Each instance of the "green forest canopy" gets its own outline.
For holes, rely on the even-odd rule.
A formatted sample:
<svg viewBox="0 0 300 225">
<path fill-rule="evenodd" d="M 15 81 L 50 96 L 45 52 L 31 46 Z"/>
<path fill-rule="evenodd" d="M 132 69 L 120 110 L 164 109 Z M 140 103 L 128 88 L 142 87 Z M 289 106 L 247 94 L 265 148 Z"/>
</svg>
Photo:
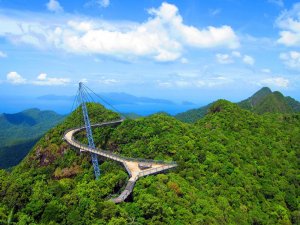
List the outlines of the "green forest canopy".
<svg viewBox="0 0 300 225">
<path fill-rule="evenodd" d="M 13 114 L 5 114 L 7 113 L 0 114 L 0 144 L 1 142 L 0 151 L 0 168 L 6 168 L 11 167 L 16 165 L 27 155 L 30 150 L 34 145 L 48 130 L 56 125 L 64 119 L 64 116 L 58 114 L 52 111 L 42 111 L 38 109 L 34 108 L 17 113 Z"/>
<path fill-rule="evenodd" d="M 176 161 L 179 165 L 177 169 L 165 174 L 154 175 L 139 179 L 129 202 L 116 205 L 108 200 L 119 193 L 125 185 L 129 177 L 119 164 L 107 160 L 101 163 L 101 178 L 95 181 L 89 155 L 72 149 L 61 139 L 65 129 L 77 126 L 82 118 L 78 109 L 62 123 L 48 132 L 36 145 L 24 160 L 10 173 L 0 169 L 0 223 L 10 222 L 21 224 L 293 224 L 297 224 L 300 220 L 299 202 L 300 114 L 270 114 L 258 115 L 240 108 L 234 104 L 224 100 L 219 100 L 211 106 L 207 115 L 193 124 L 187 124 L 165 114 L 158 114 L 134 120 L 128 119 L 116 128 L 107 127 L 93 129 L 96 145 L 126 156 L 170 160 Z M 97 104 L 88 104 L 92 123 L 117 119 L 118 115 Z"/>
</svg>

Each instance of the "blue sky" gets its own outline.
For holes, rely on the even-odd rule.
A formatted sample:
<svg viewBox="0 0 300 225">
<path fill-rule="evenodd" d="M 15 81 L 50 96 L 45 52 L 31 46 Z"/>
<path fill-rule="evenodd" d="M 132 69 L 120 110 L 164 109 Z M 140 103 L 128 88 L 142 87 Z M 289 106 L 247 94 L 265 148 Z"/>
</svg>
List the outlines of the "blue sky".
<svg viewBox="0 0 300 225">
<path fill-rule="evenodd" d="M 208 1 L 190 0 L 184 1 L 132 0 L 80 0 L 76 1 L 58 0 L 31 0 L 30 2 L 22 0 L 0 0 L 0 96 L 37 96 L 50 94 L 61 95 L 71 95 L 75 93 L 79 81 L 86 82 L 88 86 L 97 92 L 125 92 L 135 95 L 169 99 L 175 101 L 189 100 L 198 104 L 204 104 L 220 98 L 237 101 L 247 97 L 264 85 L 300 100 L 300 2 L 283 0 L 212 0 Z"/>
</svg>

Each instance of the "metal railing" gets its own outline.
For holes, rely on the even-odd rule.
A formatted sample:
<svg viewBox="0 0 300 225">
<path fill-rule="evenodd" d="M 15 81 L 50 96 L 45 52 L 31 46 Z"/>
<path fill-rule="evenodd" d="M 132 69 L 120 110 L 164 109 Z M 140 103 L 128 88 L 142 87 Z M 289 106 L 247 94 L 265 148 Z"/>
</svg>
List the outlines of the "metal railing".
<svg viewBox="0 0 300 225">
<path fill-rule="evenodd" d="M 117 197 L 112 199 L 113 202 L 118 203 L 119 203 L 125 200 L 132 192 L 136 181 L 141 177 L 156 173 L 169 169 L 176 167 L 175 165 L 167 165 L 159 167 L 158 167 L 151 169 L 147 169 L 149 170 L 139 172 L 139 174 L 138 175 L 134 177 L 134 179 L 131 178 L 128 182 L 123 192 Z"/>
<path fill-rule="evenodd" d="M 157 160 L 148 159 L 136 158 L 132 158 L 118 155 L 118 154 L 113 153 L 106 150 L 96 148 L 92 148 L 85 144 L 83 144 L 76 140 L 75 139 L 73 135 L 86 128 L 84 127 L 77 127 L 79 128 L 68 129 L 64 134 L 64 139 L 70 144 L 84 151 L 92 152 L 103 156 L 120 162 L 129 161 L 139 162 L 158 163 L 163 163 L 168 164 L 177 165 L 176 162 L 171 161 Z M 121 120 L 118 120 L 107 122 L 100 123 L 91 125 L 92 127 L 96 127 L 107 126 L 116 124 L 121 123 L 125 120 L 123 119 L 119 119 Z M 65 137 L 69 132 L 73 131 L 71 141 L 75 144 L 70 143 Z"/>
<path fill-rule="evenodd" d="M 125 188 L 120 195 L 116 198 L 111 199 L 114 203 L 119 203 L 123 201 L 130 195 L 133 190 L 136 181 L 141 177 L 160 172 L 169 169 L 173 168 L 177 166 L 176 162 L 170 161 L 172 162 L 168 162 L 161 160 L 157 160 L 145 159 L 125 157 L 108 151 L 96 148 L 93 148 L 85 144 L 81 143 L 74 138 L 74 134 L 86 128 L 83 126 L 75 128 L 69 129 L 64 132 L 64 139 L 72 146 L 80 149 L 80 151 L 86 151 L 91 152 L 116 161 L 122 162 L 130 177 L 130 178 Z M 126 163 L 127 161 L 138 162 L 154 163 L 161 164 L 166 164 L 161 166 L 144 170 L 146 171 L 140 171 L 137 175 L 133 177 L 131 171 Z M 100 123 L 91 125 L 93 127 L 107 126 L 121 123 L 125 120 L 123 119 L 113 121 Z M 67 134 L 71 132 L 71 139 L 66 138 Z"/>
</svg>

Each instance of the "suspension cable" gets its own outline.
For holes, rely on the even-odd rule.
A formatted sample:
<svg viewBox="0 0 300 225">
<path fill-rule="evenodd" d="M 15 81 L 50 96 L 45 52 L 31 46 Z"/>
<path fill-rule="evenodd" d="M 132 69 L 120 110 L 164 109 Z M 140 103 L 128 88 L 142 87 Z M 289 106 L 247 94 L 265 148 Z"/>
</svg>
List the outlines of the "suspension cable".
<svg viewBox="0 0 300 225">
<path fill-rule="evenodd" d="M 122 113 L 107 101 L 102 97 L 95 93 L 95 92 L 85 85 L 82 85 L 91 92 L 100 99 L 106 104 L 108 105 L 119 114 L 125 118 L 129 118 L 127 116 Z"/>
</svg>

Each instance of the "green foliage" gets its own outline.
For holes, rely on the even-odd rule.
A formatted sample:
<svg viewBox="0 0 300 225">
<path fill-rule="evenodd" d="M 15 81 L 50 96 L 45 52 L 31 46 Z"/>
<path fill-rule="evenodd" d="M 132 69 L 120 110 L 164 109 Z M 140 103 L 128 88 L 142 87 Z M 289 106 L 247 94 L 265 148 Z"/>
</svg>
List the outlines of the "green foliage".
<svg viewBox="0 0 300 225">
<path fill-rule="evenodd" d="M 45 132 L 63 120 L 64 116 L 58 114 L 52 111 L 41 111 L 38 109 L 30 109 L 14 114 L 4 114 L 6 113 L 0 115 L 0 140 L 1 144 L 0 151 L 0 168 L 8 168 L 16 165 L 26 156 L 29 151 Z"/>
<path fill-rule="evenodd" d="M 264 87 L 258 91 L 253 95 L 245 100 L 242 101 L 236 104 L 242 108 L 259 114 L 270 113 L 291 113 L 300 112 L 300 103 L 294 99 L 290 97 L 285 97 L 279 91 L 272 92 L 270 88 Z M 189 123 L 193 123 L 202 118 L 207 114 L 209 109 L 214 103 L 201 107 L 197 109 L 192 109 L 182 113 L 175 115 L 175 118 L 183 122 Z"/>
<path fill-rule="evenodd" d="M 273 92 L 268 88 L 264 87 L 249 98 L 237 104 L 242 108 L 247 109 L 256 113 L 261 114 L 269 112 L 274 113 L 285 113 L 300 112 L 300 102 L 298 102 L 294 99 L 290 97 L 286 97 L 282 95 L 283 94 L 277 91 Z"/>
<path fill-rule="evenodd" d="M 209 108 L 205 117 L 192 124 L 185 123 L 165 114 L 158 114 L 134 120 L 128 119 L 118 126 L 93 129 L 95 141 L 98 146 L 125 156 L 169 160 L 175 160 L 179 166 L 168 173 L 138 179 L 132 195 L 127 201 L 117 205 L 108 200 L 120 193 L 125 186 L 128 176 L 122 166 L 110 160 L 101 163 L 101 175 L 99 180 L 95 180 L 89 155 L 69 148 L 61 138 L 65 130 L 79 124 L 82 119 L 80 108 L 76 110 L 64 122 L 48 132 L 36 145 L 26 158 L 10 172 L 0 170 L 0 221 L 5 224 L 10 216 L 13 224 L 179 224 L 299 224 L 300 218 L 299 198 L 300 114 L 255 114 L 225 100 L 219 100 Z M 92 123 L 117 119 L 118 115 L 99 106 L 89 104 L 88 106 Z M 83 142 L 85 133 L 81 132 L 76 138 Z"/>
<path fill-rule="evenodd" d="M 175 115 L 175 118 L 183 122 L 189 123 L 193 123 L 197 121 L 199 119 L 204 117 L 207 113 L 209 108 L 213 103 L 210 104 L 202 107 L 201 107 L 197 109 L 192 109 L 185 112 L 179 113 Z"/>
</svg>

